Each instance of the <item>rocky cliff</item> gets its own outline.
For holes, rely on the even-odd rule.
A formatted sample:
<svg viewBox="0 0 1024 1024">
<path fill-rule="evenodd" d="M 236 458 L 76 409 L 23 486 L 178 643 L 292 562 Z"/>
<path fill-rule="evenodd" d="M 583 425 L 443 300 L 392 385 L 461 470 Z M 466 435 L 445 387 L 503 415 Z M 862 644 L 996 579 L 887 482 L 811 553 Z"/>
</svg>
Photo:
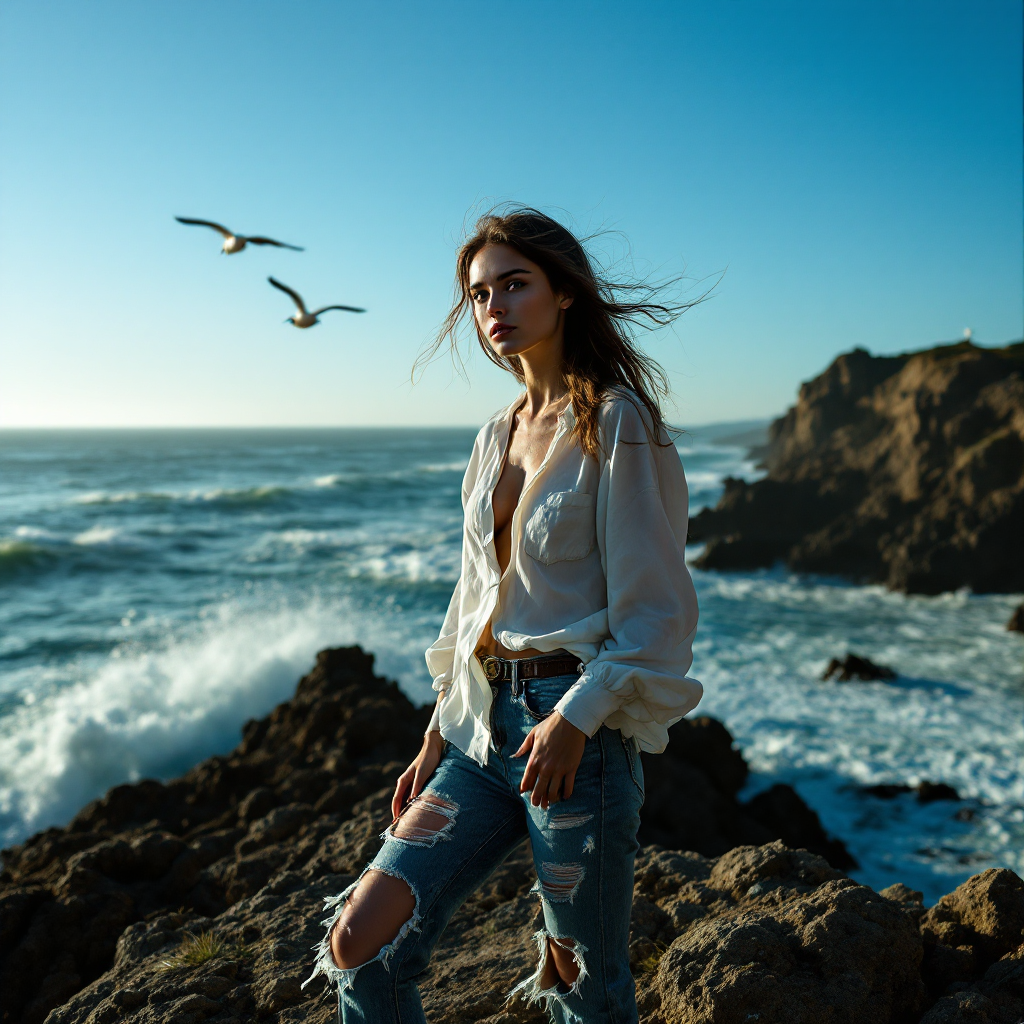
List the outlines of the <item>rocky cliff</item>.
<svg viewBox="0 0 1024 1024">
<path fill-rule="evenodd" d="M 5 853 L 0 885 L 0 1018 L 7 1024 L 103 1024 L 122 1020 L 168 1024 L 328 1021 L 335 1011 L 320 981 L 304 989 L 324 897 L 342 891 L 379 847 L 394 779 L 418 745 L 426 719 L 392 684 L 373 675 L 371 657 L 353 648 L 324 651 L 293 697 L 262 721 L 247 724 L 240 747 L 167 784 L 150 781 L 117 788 L 84 809 L 65 829 L 50 829 Z M 926 912 L 918 895 L 899 885 L 877 894 L 837 870 L 850 860 L 841 843 L 824 835 L 815 815 L 792 790 L 778 786 L 743 806 L 735 798 L 748 770 L 722 725 L 699 718 L 676 729 L 670 752 L 646 761 L 648 797 L 641 839 L 682 848 L 646 845 L 637 864 L 630 950 L 645 1024 L 730 1022 L 856 1024 L 1014 1024 L 1024 1012 L 1024 883 L 1009 871 L 985 871 Z M 536 1008 L 504 1001 L 513 984 L 531 971 L 538 910 L 530 852 L 523 845 L 455 916 L 422 989 L 429 1020 L 507 1024 L 545 1019 Z M 775 835 L 826 854 L 791 849 Z"/>
<path fill-rule="evenodd" d="M 779 560 L 799 571 L 842 574 L 862 582 L 883 582 L 892 589 L 933 594 L 966 586 L 978 592 L 1024 591 L 1024 342 L 988 350 L 965 342 L 897 356 L 878 358 L 859 348 L 838 357 L 824 373 L 801 387 L 797 404 L 772 424 L 765 456 L 766 478 L 752 484 L 730 479 L 717 508 L 704 510 L 691 521 L 690 539 L 707 544 L 699 564 L 710 569 L 746 569 L 769 566 Z"/>
</svg>

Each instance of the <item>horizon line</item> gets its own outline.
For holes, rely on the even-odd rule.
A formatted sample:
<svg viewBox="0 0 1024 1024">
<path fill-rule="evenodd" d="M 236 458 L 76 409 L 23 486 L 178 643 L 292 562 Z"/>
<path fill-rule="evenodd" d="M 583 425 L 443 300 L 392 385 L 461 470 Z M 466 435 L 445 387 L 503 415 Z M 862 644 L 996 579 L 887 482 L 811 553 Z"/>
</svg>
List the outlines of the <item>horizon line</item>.
<svg viewBox="0 0 1024 1024">
<path fill-rule="evenodd" d="M 0 433 L 20 431 L 111 431 L 144 430 L 160 431 L 181 430 L 327 430 L 416 429 L 479 429 L 482 424 L 451 423 L 376 424 L 339 424 L 335 423 L 313 424 L 198 424 L 38 424 L 32 425 L 0 424 Z M 774 415 L 719 419 L 668 425 L 697 428 L 729 424 L 768 423 L 785 413 L 778 413 Z"/>
</svg>

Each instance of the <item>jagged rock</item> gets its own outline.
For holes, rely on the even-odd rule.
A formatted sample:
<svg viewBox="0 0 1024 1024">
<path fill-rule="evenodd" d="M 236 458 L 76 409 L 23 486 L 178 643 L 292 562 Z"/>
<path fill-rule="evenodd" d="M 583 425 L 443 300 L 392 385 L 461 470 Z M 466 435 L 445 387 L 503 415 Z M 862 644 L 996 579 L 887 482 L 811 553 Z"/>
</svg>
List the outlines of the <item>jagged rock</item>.
<svg viewBox="0 0 1024 1024">
<path fill-rule="evenodd" d="M 857 862 L 840 840 L 829 837 L 825 831 L 816 812 L 806 804 L 795 790 L 787 784 L 777 783 L 754 797 L 745 806 L 745 810 L 757 821 L 790 847 L 809 850 L 822 856 L 834 867 L 844 870 L 856 868 Z"/>
<path fill-rule="evenodd" d="M 837 868 L 852 868 L 856 863 L 840 840 L 827 836 L 816 814 L 789 785 L 779 784 L 744 805 L 735 800 L 748 775 L 748 767 L 725 727 L 715 719 L 700 717 L 681 721 L 669 730 L 670 744 L 662 755 L 643 755 L 645 795 L 638 838 L 641 843 L 695 851 L 707 856 L 717 856 L 739 845 L 757 845 L 777 839 L 822 855 Z"/>
<path fill-rule="evenodd" d="M 1024 633 L 1024 602 L 1015 609 L 1007 623 L 1006 627 L 1008 631 L 1014 631 Z"/>
<path fill-rule="evenodd" d="M 300 681 L 295 696 L 262 720 L 246 723 L 241 745 L 229 755 L 209 759 L 167 785 L 151 780 L 117 787 L 84 808 L 65 829 L 52 828 L 3 853 L 4 869 L 0 877 L 0 1018 L 5 1024 L 42 1022 L 48 1013 L 109 968 L 124 928 L 149 916 L 179 909 L 212 917 L 261 890 L 272 876 L 315 853 L 324 832 L 334 833 L 357 801 L 393 781 L 419 746 L 429 712 L 414 708 L 395 685 L 372 675 L 372 658 L 357 648 L 322 651 L 312 672 Z M 313 807 L 330 794 L 329 807 Z"/>
<path fill-rule="evenodd" d="M 922 933 L 927 941 L 953 947 L 967 946 L 971 949 L 982 970 L 1017 948 L 1024 940 L 1024 882 L 1014 873 L 1006 869 L 989 869 L 972 877 L 945 896 L 923 916 L 921 924 Z"/>
<path fill-rule="evenodd" d="M 949 987 L 955 990 L 938 1000 L 919 1024 L 1020 1024 L 1024 1019 L 1024 944 L 1009 953 L 987 970 L 983 978 L 974 986 L 955 984 Z"/>
<path fill-rule="evenodd" d="M 915 792 L 918 803 L 928 803 L 945 800 L 958 802 L 961 798 L 955 788 L 944 783 L 938 783 L 927 780 L 922 780 L 914 786 L 898 783 L 889 783 L 877 784 L 863 787 L 862 792 L 883 799 L 893 799 L 901 795 Z"/>
<path fill-rule="evenodd" d="M 841 661 L 835 658 L 831 659 L 822 677 L 823 681 L 836 677 L 839 682 L 846 682 L 855 679 L 868 681 L 873 680 L 890 680 L 896 678 L 896 673 L 889 667 L 876 664 L 869 659 L 848 652 L 845 659 Z"/>
<path fill-rule="evenodd" d="M 108 1022 L 326 1024 L 336 1011 L 320 980 L 302 990 L 321 931 L 321 901 L 348 886 L 380 846 L 394 781 L 419 743 L 428 712 L 414 709 L 394 685 L 372 676 L 372 660 L 357 648 L 322 652 L 294 698 L 260 722 L 247 723 L 242 744 L 230 755 L 210 759 L 178 781 L 119 787 L 84 810 L 66 829 L 49 829 L 9 852 L 0 886 L 0 998 L 4 1024 L 103 1024 Z M 781 830 L 809 822 L 807 805 L 784 810 L 796 793 L 777 788 L 757 806 L 736 803 L 747 769 L 724 726 L 709 718 L 676 725 L 669 754 L 645 759 L 648 793 L 660 794 L 644 828 L 682 832 L 699 850 L 725 846 L 717 858 L 647 845 L 638 857 L 629 956 L 638 982 L 644 1024 L 680 1021 L 794 1021 L 911 1023 L 932 999 L 941 1013 L 951 997 L 986 1007 L 985 1024 L 1002 1024 L 1020 989 L 1020 880 L 1006 870 L 977 876 L 926 913 L 915 892 L 896 886 L 880 895 L 853 883 L 818 855 L 762 840 L 730 850 L 730 837 L 747 828 L 770 834 L 763 807 L 782 805 Z M 421 990 L 428 1020 L 513 1024 L 546 1020 L 539 1008 L 505 1000 L 508 992 L 534 969 L 533 935 L 540 919 L 530 848 L 524 843 L 451 920 Z M 670 816 L 672 805 L 700 812 Z M 963 990 L 945 991 L 954 977 Z"/>
<path fill-rule="evenodd" d="M 655 970 L 639 981 L 642 1019 L 650 1024 L 708 1024 L 712 1022 L 756 1020 L 765 1024 L 797 1024 L 885 1022 L 908 1017 L 918 1009 L 925 995 L 919 972 L 922 953 L 922 938 L 897 903 L 838 875 L 823 859 L 776 844 L 736 849 L 720 858 L 707 876 L 706 886 L 717 894 L 706 913 L 691 922 L 660 957 Z M 637 888 L 642 892 L 647 881 L 639 870 Z"/>
<path fill-rule="evenodd" d="M 960 797 L 955 788 L 944 783 L 934 783 L 927 780 L 923 780 L 914 787 L 918 803 L 929 803 L 939 801 L 959 801 Z"/>
<path fill-rule="evenodd" d="M 690 539 L 707 544 L 699 564 L 708 569 L 751 569 L 781 561 L 798 571 L 835 573 L 909 592 L 937 593 L 967 586 L 978 592 L 1018 592 L 1024 590 L 1024 392 L 1024 342 L 987 350 L 965 342 L 897 356 L 876 358 L 861 348 L 839 356 L 823 374 L 802 386 L 797 404 L 772 424 L 765 462 L 769 476 L 752 484 L 730 478 L 717 508 L 703 510 L 690 524 Z"/>
</svg>

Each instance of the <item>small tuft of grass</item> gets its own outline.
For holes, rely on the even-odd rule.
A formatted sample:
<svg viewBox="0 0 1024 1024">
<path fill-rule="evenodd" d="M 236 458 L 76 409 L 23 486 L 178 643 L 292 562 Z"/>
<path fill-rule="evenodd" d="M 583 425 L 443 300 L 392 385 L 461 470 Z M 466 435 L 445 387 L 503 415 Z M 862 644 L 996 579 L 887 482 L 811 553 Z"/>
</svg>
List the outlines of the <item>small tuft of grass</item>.
<svg viewBox="0 0 1024 1024">
<path fill-rule="evenodd" d="M 644 975 L 656 974 L 663 952 L 659 950 L 658 952 L 650 955 L 639 962 L 638 967 L 639 972 Z"/>
<path fill-rule="evenodd" d="M 195 967 L 217 958 L 241 959 L 249 954 L 248 947 L 238 943 L 232 943 L 206 930 L 198 935 L 186 932 L 178 949 L 169 959 L 161 961 L 158 970 L 167 971 L 187 967 Z"/>
</svg>

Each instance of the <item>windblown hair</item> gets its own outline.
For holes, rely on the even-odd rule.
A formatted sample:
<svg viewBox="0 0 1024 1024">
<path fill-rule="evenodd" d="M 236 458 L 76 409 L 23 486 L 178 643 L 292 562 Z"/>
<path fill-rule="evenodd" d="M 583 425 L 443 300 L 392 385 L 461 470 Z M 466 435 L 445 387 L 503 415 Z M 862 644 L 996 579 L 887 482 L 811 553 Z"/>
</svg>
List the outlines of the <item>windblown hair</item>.
<svg viewBox="0 0 1024 1024">
<path fill-rule="evenodd" d="M 666 326 L 696 302 L 673 304 L 652 301 L 659 288 L 642 282 L 615 282 L 600 276 L 582 243 L 560 223 L 531 207 L 514 206 L 486 214 L 476 222 L 474 234 L 462 244 L 457 255 L 454 303 L 437 335 L 417 360 L 417 367 L 426 364 L 447 343 L 457 356 L 459 327 L 464 318 L 472 315 L 469 274 L 472 260 L 489 242 L 508 245 L 542 268 L 555 292 L 574 298 L 564 314 L 564 378 L 574 410 L 576 440 L 585 455 L 596 456 L 599 450 L 598 420 L 601 403 L 612 389 L 627 388 L 635 398 L 651 442 L 661 444 L 666 426 L 659 401 L 669 394 L 668 378 L 660 365 L 638 347 L 635 338 L 636 329 Z M 477 339 L 487 358 L 525 382 L 520 358 L 498 356 L 477 327 Z"/>
</svg>

